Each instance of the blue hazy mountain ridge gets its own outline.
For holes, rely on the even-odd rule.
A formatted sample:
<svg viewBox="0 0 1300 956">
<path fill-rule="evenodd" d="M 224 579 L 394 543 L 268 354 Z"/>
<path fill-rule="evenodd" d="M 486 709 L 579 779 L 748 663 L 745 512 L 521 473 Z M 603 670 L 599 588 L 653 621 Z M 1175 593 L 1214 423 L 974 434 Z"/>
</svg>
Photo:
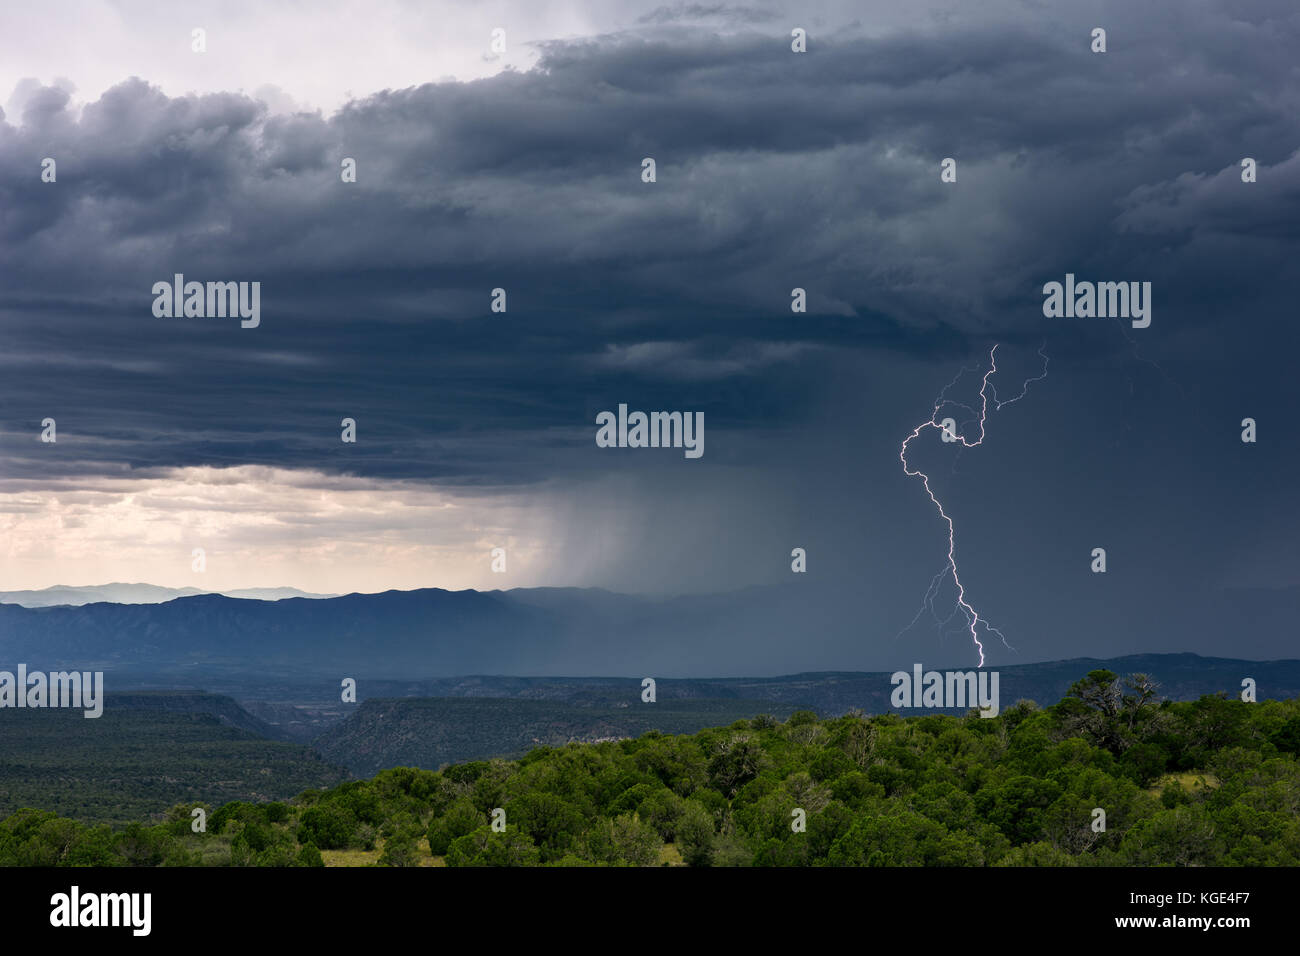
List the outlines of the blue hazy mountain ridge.
<svg viewBox="0 0 1300 956">
<path fill-rule="evenodd" d="M 123 583 L 116 582 L 103 585 L 77 586 L 57 585 L 42 589 L 0 592 L 0 604 L 15 604 L 27 607 L 76 606 L 102 602 L 132 604 L 160 603 L 182 597 L 213 593 L 223 594 L 228 597 L 261 600 L 280 600 L 295 597 L 320 599 L 338 596 L 331 594 L 316 594 L 289 587 L 235 589 L 213 592 L 193 587 L 173 588 L 141 583 Z"/>
<path fill-rule="evenodd" d="M 245 600 L 204 593 L 153 604 L 94 603 L 77 606 L 31 607 L 0 603 L 0 667 L 23 662 L 36 669 L 102 669 L 120 677 L 133 674 L 185 675 L 189 687 L 209 679 L 321 678 L 428 679 L 477 674 L 540 677 L 588 675 L 670 678 L 759 678 L 810 672 L 910 670 L 914 661 L 936 669 L 968 668 L 975 664 L 968 642 L 953 636 L 944 642 L 876 633 L 843 595 L 799 585 L 754 588 L 721 594 L 649 597 L 578 588 L 544 588 L 489 591 L 426 589 L 312 599 Z M 1234 636 L 1294 618 L 1300 609 L 1300 589 L 1254 593 L 1220 592 L 1182 612 L 1197 615 L 1201 628 L 1224 635 L 1218 649 L 1244 653 Z M 1127 654 L 1194 650 L 1169 642 L 1181 624 L 1172 618 L 1163 629 L 1108 636 L 1078 650 L 1078 658 L 1106 659 Z M 1002 668 L 1034 662 L 1031 641 L 1022 641 L 1020 658 L 992 645 L 991 664 Z M 1258 680 L 1269 665 L 1256 663 L 1252 675 Z"/>
</svg>

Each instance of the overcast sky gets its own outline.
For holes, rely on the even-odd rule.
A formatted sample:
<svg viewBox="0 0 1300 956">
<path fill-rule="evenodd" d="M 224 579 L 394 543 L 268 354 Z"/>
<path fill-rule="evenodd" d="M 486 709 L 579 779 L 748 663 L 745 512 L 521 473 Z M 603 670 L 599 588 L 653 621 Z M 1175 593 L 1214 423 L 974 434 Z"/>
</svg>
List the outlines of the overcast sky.
<svg viewBox="0 0 1300 956">
<path fill-rule="evenodd" d="M 1300 586 L 1295 375 L 1300 197 L 1300 9 L 1290 0 L 1161 3 L 652 4 L 638 3 L 8 4 L 0 24 L 0 589 L 127 580 L 218 588 L 290 585 L 313 591 L 580 584 L 669 594 L 791 582 L 790 549 L 808 549 L 808 577 L 860 607 L 864 642 L 887 641 L 912 618 L 947 552 L 946 530 L 918 481 L 904 476 L 898 448 L 963 366 L 952 395 L 973 404 L 994 343 L 1003 398 L 1050 365 L 1021 401 L 990 414 L 984 445 L 958 453 L 928 431 L 911 452 L 952 516 L 967 595 L 1029 660 L 1091 652 L 1100 634 L 1126 648 L 1213 651 L 1224 635 L 1152 631 L 1185 594 Z M 1041 286 L 1065 277 L 1152 282 L 1152 323 L 1044 317 Z M 595 447 L 595 416 L 618 408 L 704 412 L 705 454 Z M 155 317 L 151 287 L 178 272 L 188 279 L 261 282 L 261 321 Z M 1256 652 L 1294 657 L 1293 636 L 1254 635 Z M 507 549 L 507 574 L 490 572 L 491 548 Z M 1107 548 L 1107 574 L 1088 570 L 1094 547 Z M 1242 418 L 1258 420 L 1258 443 L 1240 441 Z M 808 53 L 791 52 L 791 28 L 806 28 Z M 957 183 L 940 182 L 942 158 L 957 159 Z M 792 288 L 807 289 L 807 313 L 790 312 Z M 1257 183 L 1241 182 L 1241 158 L 1258 161 Z M 1090 51 L 1092 28 L 1107 29 L 1107 53 Z M 357 420 L 357 443 L 340 442 L 342 418 Z M 641 182 L 642 158 L 656 158 L 657 183 Z M 57 443 L 39 441 L 45 417 L 57 420 Z M 340 181 L 343 158 L 357 160 L 357 182 Z M 203 576 L 190 570 L 194 547 L 208 552 Z M 57 182 L 41 181 L 43 158 L 57 160 Z M 508 312 L 489 309 L 496 287 L 507 290 Z M 206 53 L 191 50 L 193 28 L 206 30 Z M 490 51 L 496 27 L 505 29 L 506 53 Z"/>
</svg>

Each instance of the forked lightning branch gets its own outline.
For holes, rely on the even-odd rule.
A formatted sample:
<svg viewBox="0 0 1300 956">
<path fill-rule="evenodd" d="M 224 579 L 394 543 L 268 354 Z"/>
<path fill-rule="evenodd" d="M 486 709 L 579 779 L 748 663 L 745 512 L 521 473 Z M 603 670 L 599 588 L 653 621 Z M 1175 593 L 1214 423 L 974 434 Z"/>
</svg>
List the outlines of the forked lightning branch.
<svg viewBox="0 0 1300 956">
<path fill-rule="evenodd" d="M 909 445 L 925 431 L 931 429 L 938 431 L 944 443 L 958 443 L 964 448 L 979 447 L 984 441 L 990 398 L 996 411 L 1021 399 L 1026 395 L 1031 384 L 1047 376 L 1048 357 L 1041 347 L 1039 353 L 1043 360 L 1042 374 L 1023 381 L 1020 392 L 1013 398 L 999 401 L 992 379 L 997 372 L 996 344 L 990 349 L 988 370 L 984 373 L 980 390 L 978 410 L 948 398 L 948 393 L 969 369 L 963 368 L 938 396 L 929 419 L 915 427 L 902 444 L 900 457 L 906 476 L 920 478 L 927 494 L 947 527 L 947 562 L 932 580 L 917 614 L 900 635 L 913 627 L 928 608 L 941 629 L 959 614 L 964 616 L 967 630 L 979 656 L 979 667 L 985 664 L 984 644 L 980 641 L 980 629 L 996 635 L 1010 649 L 1001 632 L 979 613 L 967 598 L 966 590 L 958 572 L 954 523 L 932 488 L 930 476 L 910 465 L 907 457 Z M 956 592 L 955 608 L 946 619 L 939 618 L 935 602 L 944 583 L 950 579 Z M 967 425 L 977 426 L 978 437 L 971 439 L 962 428 Z M 949 411 L 967 412 L 969 417 L 959 423 Z"/>
</svg>

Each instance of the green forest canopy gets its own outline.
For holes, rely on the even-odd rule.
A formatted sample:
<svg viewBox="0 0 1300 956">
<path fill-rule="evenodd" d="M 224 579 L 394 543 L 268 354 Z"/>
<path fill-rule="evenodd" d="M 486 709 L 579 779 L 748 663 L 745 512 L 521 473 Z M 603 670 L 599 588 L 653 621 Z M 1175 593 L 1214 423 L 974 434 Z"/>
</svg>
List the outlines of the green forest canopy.
<svg viewBox="0 0 1300 956">
<path fill-rule="evenodd" d="M 178 805 L 160 825 L 90 826 L 27 808 L 0 821 L 0 865 L 322 865 L 321 850 L 382 848 L 381 865 L 416 865 L 433 853 L 450 865 L 659 865 L 668 858 L 692 865 L 1028 866 L 1032 865 L 1300 865 L 1300 700 L 1247 703 L 1220 695 L 1189 702 L 1159 701 L 1150 678 L 1100 670 L 1075 683 L 1061 702 L 1044 710 L 1023 700 L 994 718 L 855 714 L 824 720 L 805 710 L 782 722 L 765 715 L 689 735 L 646 734 L 634 740 L 535 749 L 519 760 L 471 761 L 432 772 L 401 767 L 325 790 L 307 790 L 291 803 L 230 803 L 208 812 L 206 833 L 191 832 L 192 804 Z M 489 826 L 495 808 L 506 811 L 504 833 Z M 798 809 L 807 817 L 804 833 L 792 827 Z M 1105 813 L 1105 830 L 1096 827 L 1097 808 Z"/>
</svg>

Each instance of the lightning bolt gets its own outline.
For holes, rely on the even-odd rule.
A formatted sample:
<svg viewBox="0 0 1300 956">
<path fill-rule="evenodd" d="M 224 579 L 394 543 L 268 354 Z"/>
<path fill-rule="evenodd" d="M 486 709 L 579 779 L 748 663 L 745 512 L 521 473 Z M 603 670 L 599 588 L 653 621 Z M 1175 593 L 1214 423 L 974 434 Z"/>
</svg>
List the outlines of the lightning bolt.
<svg viewBox="0 0 1300 956">
<path fill-rule="evenodd" d="M 973 407 L 947 398 L 948 393 L 967 372 L 978 371 L 978 367 L 970 368 L 963 367 L 941 392 L 936 400 L 929 420 L 916 426 L 902 444 L 899 456 L 906 476 L 920 477 L 927 494 L 948 528 L 947 564 L 932 578 L 921 607 L 912 621 L 898 636 L 910 630 L 928 607 L 941 629 L 960 613 L 964 615 L 968 632 L 979 654 L 979 667 L 985 664 L 985 648 L 979 637 L 979 627 L 984 627 L 986 634 L 996 634 L 1003 644 L 1010 648 L 1000 630 L 980 615 L 967 599 L 965 588 L 960 578 L 955 557 L 955 529 L 953 521 L 931 488 L 929 476 L 918 469 L 913 469 L 907 459 L 908 446 L 927 429 L 943 430 L 941 413 L 947 405 L 963 410 L 971 416 L 960 423 L 964 434 L 952 436 L 961 445 L 959 450 L 978 447 L 984 442 L 990 397 L 996 411 L 1025 397 L 1033 383 L 1046 378 L 1049 358 L 1041 345 L 1038 353 L 1043 359 L 1042 374 L 1024 381 L 1020 393 L 1013 398 L 1000 401 L 992 378 L 997 372 L 995 343 L 989 352 L 989 368 L 983 375 L 979 396 L 980 401 L 978 412 Z M 950 576 L 956 591 L 956 606 L 948 618 L 940 620 L 935 604 L 944 582 Z M 977 424 L 979 437 L 973 441 L 967 438 L 964 429 L 966 424 Z"/>
</svg>

